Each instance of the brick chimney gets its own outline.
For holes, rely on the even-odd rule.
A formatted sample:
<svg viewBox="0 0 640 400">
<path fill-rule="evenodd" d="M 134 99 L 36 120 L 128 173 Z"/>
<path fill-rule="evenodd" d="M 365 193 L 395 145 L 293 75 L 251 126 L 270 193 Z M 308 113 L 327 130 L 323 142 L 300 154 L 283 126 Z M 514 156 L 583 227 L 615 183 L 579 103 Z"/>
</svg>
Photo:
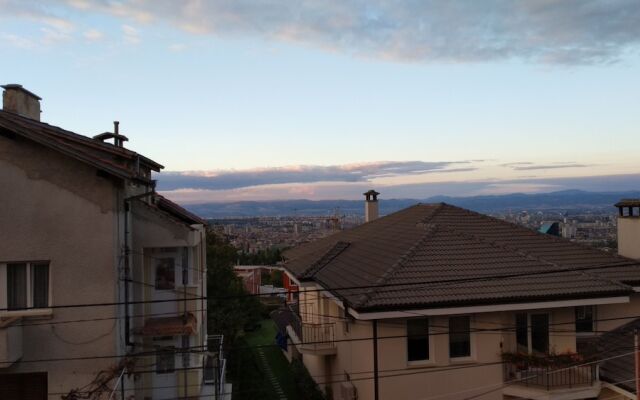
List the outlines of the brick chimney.
<svg viewBox="0 0 640 400">
<path fill-rule="evenodd" d="M 16 84 L 9 84 L 1 86 L 4 90 L 3 95 L 3 110 L 17 114 L 35 120 L 40 121 L 40 115 L 41 111 L 40 106 L 40 102 L 41 98 L 29 91 L 23 88 L 22 85 Z"/>
<path fill-rule="evenodd" d="M 624 199 L 615 204 L 619 211 L 617 222 L 617 230 L 618 254 L 625 257 L 640 260 L 640 199 Z"/>
<path fill-rule="evenodd" d="M 364 193 L 365 199 L 365 222 L 369 222 L 374 220 L 378 218 L 379 214 L 379 210 L 377 197 L 380 193 L 373 190 L 370 190 Z"/>
</svg>

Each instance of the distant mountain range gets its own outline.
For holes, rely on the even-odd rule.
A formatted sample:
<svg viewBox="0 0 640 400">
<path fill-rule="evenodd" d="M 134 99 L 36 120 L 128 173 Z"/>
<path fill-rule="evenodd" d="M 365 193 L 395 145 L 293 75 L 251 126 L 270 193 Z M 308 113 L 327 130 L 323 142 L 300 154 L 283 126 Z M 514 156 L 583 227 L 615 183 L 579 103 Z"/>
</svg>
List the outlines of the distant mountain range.
<svg viewBox="0 0 640 400">
<path fill-rule="evenodd" d="M 576 190 L 566 190 L 548 193 L 528 194 L 519 193 L 500 195 L 489 195 L 466 197 L 435 196 L 424 199 L 380 199 L 380 215 L 388 214 L 407 207 L 417 203 L 432 203 L 443 202 L 484 213 L 494 213 L 510 211 L 533 210 L 572 212 L 589 210 L 598 211 L 609 210 L 613 212 L 613 204 L 623 198 L 640 198 L 640 191 L 620 192 L 591 192 Z M 334 214 L 336 210 L 340 214 L 363 214 L 364 206 L 364 200 L 280 200 L 278 201 L 245 201 L 198 204 L 184 205 L 187 209 L 205 218 L 257 217 L 262 216 L 324 216 Z"/>
</svg>

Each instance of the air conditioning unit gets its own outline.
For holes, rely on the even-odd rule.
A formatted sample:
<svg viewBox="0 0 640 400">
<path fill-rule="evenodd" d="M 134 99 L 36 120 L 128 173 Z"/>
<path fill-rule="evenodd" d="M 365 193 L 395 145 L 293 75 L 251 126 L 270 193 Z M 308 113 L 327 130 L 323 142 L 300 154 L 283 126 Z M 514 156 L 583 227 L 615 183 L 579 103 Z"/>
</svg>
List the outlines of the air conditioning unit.
<svg viewBox="0 0 640 400">
<path fill-rule="evenodd" d="M 341 383 L 341 399 L 344 400 L 357 400 L 358 396 L 357 395 L 357 390 L 353 383 L 349 381 Z"/>
</svg>

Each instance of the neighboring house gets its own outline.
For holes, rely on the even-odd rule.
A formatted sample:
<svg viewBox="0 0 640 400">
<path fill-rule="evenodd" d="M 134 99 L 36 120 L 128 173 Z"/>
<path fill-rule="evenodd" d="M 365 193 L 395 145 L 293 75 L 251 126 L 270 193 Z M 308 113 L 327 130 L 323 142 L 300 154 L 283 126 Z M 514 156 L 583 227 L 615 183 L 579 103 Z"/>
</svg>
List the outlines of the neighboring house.
<svg viewBox="0 0 640 400">
<path fill-rule="evenodd" d="M 260 287 L 262 284 L 262 278 L 261 280 L 263 266 L 241 265 L 234 266 L 234 270 L 237 276 L 241 278 L 246 291 L 251 294 L 256 295 L 260 294 Z"/>
<path fill-rule="evenodd" d="M 84 397 L 97 386 L 91 383 L 97 378 L 114 377 L 107 382 L 108 387 L 118 386 L 113 398 L 160 399 L 224 392 L 224 362 L 220 350 L 221 338 L 207 336 L 205 222 L 155 192 L 151 173 L 160 171 L 161 165 L 124 147 L 127 138 L 115 130 L 91 138 L 40 122 L 40 98 L 18 85 L 6 85 L 3 97 L 3 109 L 0 113 L 0 271 L 0 398 L 4 400 L 23 399 L 57 399 L 77 388 Z M 204 385 L 205 381 L 215 382 L 217 386 Z"/>
<path fill-rule="evenodd" d="M 302 361 L 316 382 L 335 399 L 491 399 L 514 398 L 571 400 L 598 397 L 605 386 L 598 376 L 598 363 L 573 362 L 571 368 L 542 367 L 523 361 L 503 362 L 503 355 L 523 353 L 541 357 L 563 353 L 574 356 L 581 338 L 597 336 L 597 330 L 610 330 L 631 320 L 612 320 L 596 324 L 596 316 L 629 316 L 632 308 L 640 308 L 633 284 L 640 282 L 640 263 L 454 206 L 441 204 L 419 204 L 320 240 L 297 247 L 285 253 L 284 268 L 300 289 L 298 304 L 291 307 L 293 317 L 287 331 L 291 342 L 302 355 Z M 375 206 L 368 215 L 376 216 L 377 204 L 372 192 L 367 192 L 366 207 Z"/>
</svg>

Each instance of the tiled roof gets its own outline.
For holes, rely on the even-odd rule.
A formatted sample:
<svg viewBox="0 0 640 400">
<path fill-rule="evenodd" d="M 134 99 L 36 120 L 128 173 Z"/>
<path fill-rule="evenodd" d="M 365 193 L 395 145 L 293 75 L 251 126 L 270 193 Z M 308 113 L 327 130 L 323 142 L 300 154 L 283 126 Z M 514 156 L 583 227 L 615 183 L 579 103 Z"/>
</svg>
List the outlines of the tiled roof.
<svg viewBox="0 0 640 400">
<path fill-rule="evenodd" d="M 619 281 L 634 282 L 640 279 L 640 263 L 577 244 L 564 239 L 539 233 L 508 222 L 442 203 L 438 204 L 419 204 L 360 226 L 293 249 L 285 253 L 285 267 L 299 279 L 315 281 L 349 303 L 356 310 L 366 311 L 506 303 L 560 299 L 591 298 L 612 295 L 630 294 L 631 288 Z"/>
<path fill-rule="evenodd" d="M 163 166 L 133 151 L 68 131 L 61 128 L 5 111 L 0 110 L 0 134 L 16 135 L 57 151 L 98 168 L 117 177 L 150 181 L 151 177 L 141 174 L 138 165 L 145 166 L 154 171 L 160 171 Z"/>
<path fill-rule="evenodd" d="M 640 329 L 640 319 L 636 319 L 618 328 L 603 334 L 598 338 L 597 347 L 598 357 L 607 360 L 600 363 L 600 378 L 606 382 L 613 383 L 632 393 L 636 393 L 636 388 L 634 380 L 635 376 L 635 363 L 634 354 L 628 354 L 633 352 L 634 346 L 634 334 L 635 330 Z"/>
</svg>

